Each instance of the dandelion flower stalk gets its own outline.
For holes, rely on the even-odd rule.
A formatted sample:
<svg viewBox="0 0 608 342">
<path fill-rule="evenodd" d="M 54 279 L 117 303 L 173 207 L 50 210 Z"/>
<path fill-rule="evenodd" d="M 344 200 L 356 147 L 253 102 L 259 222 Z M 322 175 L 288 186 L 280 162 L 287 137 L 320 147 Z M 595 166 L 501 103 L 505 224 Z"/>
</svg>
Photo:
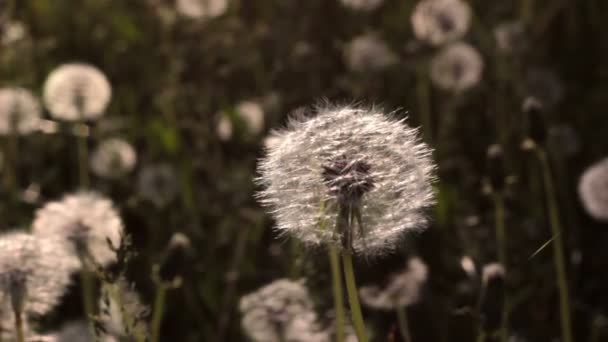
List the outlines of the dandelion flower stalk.
<svg viewBox="0 0 608 342">
<path fill-rule="evenodd" d="M 334 301 L 334 309 L 336 317 L 335 321 L 336 341 L 339 342 L 343 342 L 345 337 L 345 319 L 343 297 L 342 276 L 338 249 L 334 246 L 330 246 L 329 252 L 332 274 L 332 285 Z"/>
<path fill-rule="evenodd" d="M 411 336 L 409 329 L 407 314 L 407 307 L 405 306 L 401 306 L 396 309 L 397 312 L 398 322 L 399 329 L 403 339 L 406 342 L 410 342 L 412 341 Z"/>
<path fill-rule="evenodd" d="M 416 85 L 416 93 L 418 100 L 418 104 L 419 116 L 422 124 L 424 137 L 427 143 L 432 143 L 433 135 L 432 120 L 431 116 L 430 99 L 430 86 L 429 80 L 427 75 L 428 71 L 425 67 L 419 65 L 418 70 L 418 79 Z"/>
<path fill-rule="evenodd" d="M 162 318 L 164 313 L 165 300 L 166 296 L 167 286 L 160 282 L 157 284 L 157 288 L 154 303 L 154 308 L 151 329 L 151 342 L 158 342 L 160 337 L 160 330 L 162 322 Z"/>
<path fill-rule="evenodd" d="M 4 186 L 8 189 L 11 194 L 14 194 L 18 183 L 17 178 L 16 166 L 17 162 L 17 156 L 19 155 L 18 148 L 18 143 L 17 134 L 11 133 L 5 138 L 5 156 L 2 169 L 4 174 Z"/>
<path fill-rule="evenodd" d="M 505 226 L 505 214 L 504 199 L 502 193 L 495 193 L 493 196 L 495 215 L 495 221 L 498 256 L 499 263 L 506 268 L 507 266 L 507 246 Z M 506 342 L 508 339 L 508 318 L 509 312 L 508 310 L 509 304 L 507 293 L 505 292 L 504 304 L 502 308 L 503 310 L 499 334 L 501 342 Z"/>
<path fill-rule="evenodd" d="M 553 242 L 553 254 L 557 277 L 557 284 L 559 293 L 561 326 L 562 338 L 564 342 L 573 342 L 571 322 L 571 317 L 565 258 L 563 247 L 562 232 L 558 209 L 549 160 L 545 151 L 540 146 L 535 149 L 538 160 L 541 165 L 546 198 L 548 205 L 550 224 L 554 241 Z"/>
<path fill-rule="evenodd" d="M 359 300 L 352 259 L 352 253 L 348 250 L 342 251 L 342 258 L 346 285 L 353 323 L 359 342 L 364 342 L 368 341 L 365 325 Z"/>
<path fill-rule="evenodd" d="M 14 314 L 15 318 L 15 330 L 16 338 L 17 342 L 25 342 L 24 330 L 23 325 L 23 317 L 22 312 L 15 310 Z"/>
<path fill-rule="evenodd" d="M 86 136 L 84 132 L 80 132 L 77 137 L 78 141 L 77 143 L 78 147 L 78 156 L 79 184 L 80 188 L 85 189 L 89 188 L 88 160 L 88 151 L 87 140 Z"/>
</svg>

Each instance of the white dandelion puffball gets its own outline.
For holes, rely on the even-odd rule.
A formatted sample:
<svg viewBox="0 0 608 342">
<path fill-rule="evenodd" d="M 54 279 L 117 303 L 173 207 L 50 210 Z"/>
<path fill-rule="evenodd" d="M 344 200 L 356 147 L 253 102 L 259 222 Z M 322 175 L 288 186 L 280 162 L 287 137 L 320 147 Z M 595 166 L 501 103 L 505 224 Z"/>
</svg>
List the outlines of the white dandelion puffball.
<svg viewBox="0 0 608 342">
<path fill-rule="evenodd" d="M 586 169 L 580 179 L 578 187 L 578 193 L 584 208 L 592 217 L 600 221 L 608 221 L 608 158 L 605 158 L 598 162 L 597 162 Z"/>
<path fill-rule="evenodd" d="M 341 0 L 341 2 L 343 6 L 352 10 L 365 11 L 370 11 L 374 10 L 380 6 L 383 2 L 383 0 Z"/>
<path fill-rule="evenodd" d="M 155 165 L 150 165 L 143 168 L 139 176 L 137 185 L 139 194 L 142 198 L 151 202 L 158 207 L 164 207 L 176 197 L 179 189 L 179 183 L 174 168 L 169 164 L 157 164 Z"/>
<path fill-rule="evenodd" d="M 24 135 L 34 132 L 38 129 L 41 118 L 41 109 L 38 100 L 34 97 L 30 91 L 22 88 L 0 88 L 0 135 L 6 135 L 13 133 Z"/>
<path fill-rule="evenodd" d="M 381 70 L 397 62 L 398 58 L 390 49 L 385 42 L 373 34 L 366 34 L 354 38 L 347 46 L 344 53 L 345 63 L 351 70 L 359 72 L 368 72 Z"/>
<path fill-rule="evenodd" d="M 466 2 L 459 0 L 422 0 L 416 5 L 411 18 L 414 33 L 416 38 L 429 44 L 436 46 L 444 44 L 462 38 L 467 32 L 469 28 L 472 16 L 470 6 Z"/>
<path fill-rule="evenodd" d="M 2 299 L 0 311 L 7 312 L 19 311 L 27 314 L 42 315 L 48 312 L 56 306 L 66 291 L 70 283 L 70 274 L 77 269 L 73 258 L 67 254 L 64 242 L 55 238 L 42 238 L 22 232 L 11 232 L 0 235 L 0 299 Z"/>
<path fill-rule="evenodd" d="M 123 224 L 118 212 L 114 207 L 113 202 L 99 194 L 92 192 L 80 192 L 64 196 L 61 200 L 49 202 L 43 207 L 37 210 L 32 225 L 32 230 L 35 235 L 46 237 L 60 237 L 69 242 L 72 254 L 81 258 L 91 256 L 97 263 L 106 264 L 113 262 L 117 258 L 107 242 L 108 239 L 114 246 L 119 246 L 123 228 Z"/>
<path fill-rule="evenodd" d="M 362 302 L 367 306 L 378 309 L 387 310 L 393 310 L 400 307 L 408 306 L 415 303 L 419 300 L 422 288 L 427 279 L 428 271 L 426 264 L 420 259 L 416 257 L 408 260 L 408 267 L 400 273 L 394 274 L 390 277 L 388 284 L 384 287 L 380 287 L 376 285 L 367 286 L 360 288 L 360 294 Z"/>
<path fill-rule="evenodd" d="M 348 107 L 318 107 L 316 116 L 306 120 L 293 120 L 285 131 L 276 133 L 281 137 L 281 143 L 267 150 L 267 156 L 260 161 L 258 168 L 261 177 L 257 180 L 265 189 L 258 194 L 262 204 L 269 208 L 276 221 L 276 231 L 298 238 L 307 245 L 316 246 L 330 243 L 339 246 L 346 233 L 335 228 L 339 212 L 346 207 L 359 207 L 361 215 L 360 229 L 351 229 L 351 246 L 357 253 L 368 256 L 380 255 L 394 249 L 405 233 L 425 228 L 427 221 L 425 210 L 434 203 L 432 184 L 434 171 L 430 148 L 420 141 L 417 130 L 409 127 L 401 120 L 391 118 L 374 108 L 369 109 Z"/>
<path fill-rule="evenodd" d="M 242 328 L 253 341 L 270 342 L 291 341 L 295 342 L 316 341 L 330 341 L 326 334 L 321 329 L 317 322 L 317 317 L 308 291 L 301 281 L 297 282 L 285 279 L 281 279 L 273 282 L 241 298 L 239 307 L 242 314 Z"/>
<path fill-rule="evenodd" d="M 228 0 L 177 0 L 176 7 L 177 12 L 184 16 L 196 19 L 201 19 L 214 18 L 223 15 L 227 10 L 229 5 Z"/>
<path fill-rule="evenodd" d="M 241 120 L 246 124 L 248 131 L 256 135 L 261 133 L 264 129 L 264 111 L 262 107 L 259 103 L 252 101 L 244 101 L 235 106 L 235 111 L 240 120 Z"/>
<path fill-rule="evenodd" d="M 98 69 L 92 65 L 77 63 L 63 64 L 50 73 L 44 85 L 43 96 L 44 102 L 51 115 L 57 119 L 68 121 L 74 121 L 95 120 L 103 116 L 111 98 L 112 92 L 111 86 L 105 75 Z"/>
<path fill-rule="evenodd" d="M 457 42 L 444 47 L 431 61 L 430 72 L 431 79 L 435 85 L 442 89 L 455 92 L 461 92 L 469 89 L 475 86 L 481 81 L 484 64 L 482 57 L 476 49 L 467 43 Z"/>
<path fill-rule="evenodd" d="M 122 177 L 132 171 L 135 166 L 137 158 L 136 152 L 132 145 L 122 139 L 116 138 L 112 138 L 104 141 L 100 144 L 91 156 L 90 165 L 93 172 L 100 177 L 113 179 Z"/>
<path fill-rule="evenodd" d="M 22 40 L 28 36 L 28 31 L 26 26 L 22 22 L 18 21 L 10 21 L 2 25 L 0 23 L 0 46 L 4 46 L 7 47 L 16 43 Z"/>
</svg>

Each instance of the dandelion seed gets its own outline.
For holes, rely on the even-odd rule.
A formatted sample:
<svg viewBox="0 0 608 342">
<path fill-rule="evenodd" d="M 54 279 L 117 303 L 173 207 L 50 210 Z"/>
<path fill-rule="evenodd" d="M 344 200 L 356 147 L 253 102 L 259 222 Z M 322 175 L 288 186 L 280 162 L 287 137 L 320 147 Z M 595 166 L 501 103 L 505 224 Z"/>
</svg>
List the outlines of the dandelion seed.
<svg viewBox="0 0 608 342">
<path fill-rule="evenodd" d="M 600 221 L 608 221 L 608 158 L 604 158 L 586 169 L 580 179 L 578 187 L 578 193 L 584 208 L 592 217 Z"/>
<path fill-rule="evenodd" d="M 420 40 L 436 46 L 460 39 L 466 34 L 469 28 L 471 20 L 471 10 L 468 4 L 460 0 L 422 0 L 416 6 L 412 15 L 411 20 L 415 36 Z"/>
<path fill-rule="evenodd" d="M 281 279 L 273 282 L 248 295 L 241 297 L 239 308 L 242 314 L 242 328 L 252 340 L 268 342 L 291 341 L 295 342 L 314 341 L 328 341 L 327 335 L 322 331 L 317 322 L 317 316 L 313 309 L 313 304 L 308 291 L 301 282 L 296 282 L 285 279 Z"/>
<path fill-rule="evenodd" d="M 523 24 L 518 21 L 500 23 L 494 30 L 494 34 L 497 50 L 501 53 L 508 55 L 516 54 L 523 51 L 527 45 L 527 35 Z"/>
<path fill-rule="evenodd" d="M 228 0 L 177 0 L 176 7 L 177 12 L 184 16 L 196 19 L 208 19 L 217 17 L 222 15 L 228 10 Z"/>
<path fill-rule="evenodd" d="M 397 62 L 398 58 L 382 40 L 373 34 L 366 34 L 354 38 L 347 46 L 344 53 L 345 61 L 346 65 L 352 70 L 358 72 L 369 72 L 378 71 L 387 67 Z"/>
<path fill-rule="evenodd" d="M 274 134 L 271 134 L 265 138 L 263 142 L 265 148 L 269 150 L 274 148 L 280 144 L 281 140 L 282 139 L 278 136 Z"/>
<path fill-rule="evenodd" d="M 136 152 L 132 145 L 123 139 L 115 138 L 111 138 L 102 142 L 92 155 L 90 163 L 94 173 L 100 177 L 114 179 L 122 177 L 132 171 L 135 166 L 137 157 Z"/>
<path fill-rule="evenodd" d="M 262 107 L 259 103 L 251 101 L 244 101 L 235 106 L 235 111 L 240 120 L 241 120 L 246 124 L 248 131 L 256 135 L 262 132 L 264 128 L 264 111 Z"/>
<path fill-rule="evenodd" d="M 394 249 L 405 233 L 422 229 L 427 223 L 425 209 L 434 203 L 432 187 L 434 165 L 430 157 L 431 150 L 419 140 L 417 131 L 409 127 L 402 121 L 389 118 L 376 109 L 366 109 L 349 107 L 337 108 L 319 108 L 316 116 L 307 120 L 292 120 L 287 130 L 279 133 L 281 143 L 269 150 L 267 156 L 259 162 L 259 183 L 266 188 L 258 194 L 262 203 L 269 207 L 277 223 L 276 229 L 281 233 L 293 236 L 310 246 L 332 244 L 344 249 L 343 239 L 351 236 L 351 246 L 357 253 L 368 256 L 376 256 Z M 343 209 L 352 203 L 357 208 L 361 230 L 353 231 L 341 231 L 333 225 L 342 214 Z"/>
<path fill-rule="evenodd" d="M 158 207 L 164 207 L 176 197 L 179 187 L 178 181 L 173 167 L 168 164 L 158 164 L 154 165 L 146 166 L 140 173 L 138 181 L 138 192 L 142 198 L 151 202 Z"/>
<path fill-rule="evenodd" d="M 106 77 L 100 70 L 93 66 L 87 64 L 75 63 L 62 65 L 51 72 L 48 77 L 44 85 L 44 102 L 51 115 L 57 119 L 68 121 L 74 121 L 95 120 L 103 116 L 110 100 L 112 91 L 110 84 Z"/>
<path fill-rule="evenodd" d="M 91 257 L 98 263 L 105 264 L 113 262 L 117 258 L 108 244 L 108 240 L 115 246 L 119 245 L 123 227 L 122 221 L 111 200 L 93 192 L 80 192 L 73 194 L 67 195 L 60 200 L 50 202 L 36 212 L 34 221 L 32 225 L 32 230 L 37 236 L 46 237 L 61 237 L 70 243 L 73 255 L 79 257 L 81 261 Z"/>
<path fill-rule="evenodd" d="M 9 232 L 0 236 L 0 299 L 2 299 L 0 311 L 5 313 L 12 312 L 25 313 L 33 315 L 42 315 L 47 313 L 56 306 L 66 291 L 70 281 L 70 274 L 77 269 L 72 259 L 65 251 L 65 246 L 60 240 L 51 238 L 40 238 L 29 234 L 18 232 Z"/>
<path fill-rule="evenodd" d="M 30 91 L 22 88 L 0 88 L 0 135 L 7 135 L 13 133 L 24 135 L 34 132 L 38 129 L 41 116 L 41 110 L 38 100 L 34 97 Z"/>
<path fill-rule="evenodd" d="M 191 252 L 191 246 L 190 239 L 182 233 L 174 233 L 170 241 L 161 265 L 160 264 L 159 275 L 162 281 L 166 283 L 171 284 L 180 278 L 183 274 Z"/>
<path fill-rule="evenodd" d="M 378 309 L 387 310 L 393 310 L 414 304 L 419 300 L 422 288 L 427 279 L 428 270 L 426 265 L 418 258 L 411 258 L 408 262 L 408 267 L 404 270 L 391 276 L 386 286 L 380 287 L 376 285 L 367 286 L 360 288 L 360 294 L 362 302 L 367 306 Z"/>
<path fill-rule="evenodd" d="M 484 64 L 481 56 L 477 50 L 469 44 L 461 42 L 457 42 L 446 46 L 431 60 L 430 73 L 431 80 L 440 88 L 446 90 L 456 92 L 461 92 L 469 89 L 475 86 L 481 81 Z"/>
<path fill-rule="evenodd" d="M 352 10 L 361 11 L 372 11 L 379 7 L 383 2 L 383 0 L 341 0 L 342 5 L 347 8 Z"/>
</svg>

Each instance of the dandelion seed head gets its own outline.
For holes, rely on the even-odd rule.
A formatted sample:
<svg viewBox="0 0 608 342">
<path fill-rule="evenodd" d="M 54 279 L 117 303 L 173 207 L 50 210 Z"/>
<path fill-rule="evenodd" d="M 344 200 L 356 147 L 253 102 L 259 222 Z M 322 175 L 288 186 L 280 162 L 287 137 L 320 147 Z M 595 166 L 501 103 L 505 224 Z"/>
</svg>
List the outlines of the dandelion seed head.
<svg viewBox="0 0 608 342">
<path fill-rule="evenodd" d="M 8 313 L 14 310 L 34 315 L 42 315 L 54 308 L 66 291 L 70 283 L 70 272 L 77 270 L 72 258 L 65 251 L 65 245 L 57 238 L 42 238 L 22 232 L 9 232 L 0 236 L 0 293 L 1 305 L 0 312 Z"/>
<path fill-rule="evenodd" d="M 94 173 L 100 177 L 114 179 L 122 177 L 132 171 L 135 166 L 137 158 L 136 152 L 132 145 L 120 138 L 111 138 L 102 142 L 92 154 L 90 162 L 91 168 Z"/>
<path fill-rule="evenodd" d="M 141 197 L 159 207 L 164 207 L 176 197 L 179 189 L 179 183 L 174 168 L 169 164 L 157 164 L 144 167 L 141 172 L 138 179 L 138 191 Z"/>
<path fill-rule="evenodd" d="M 428 274 L 428 270 L 426 265 L 421 259 L 414 257 L 409 260 L 407 268 L 404 270 L 391 276 L 386 286 L 382 287 L 375 285 L 365 286 L 360 288 L 360 294 L 363 304 L 370 307 L 383 310 L 393 310 L 397 308 L 411 305 L 415 303 L 419 300 L 423 286 L 426 282 Z"/>
<path fill-rule="evenodd" d="M 578 193 L 583 206 L 589 215 L 600 221 L 608 221 L 608 158 L 604 158 L 587 168 L 582 175 L 578 185 Z"/>
<path fill-rule="evenodd" d="M 269 342 L 290 341 L 325 341 L 326 334 L 322 331 L 317 322 L 317 316 L 314 311 L 313 304 L 308 291 L 301 281 L 297 282 L 285 279 L 281 279 L 273 282 L 248 295 L 241 297 L 239 308 L 242 314 L 242 328 L 252 340 Z"/>
<path fill-rule="evenodd" d="M 50 73 L 44 85 L 43 96 L 44 103 L 52 116 L 58 120 L 73 121 L 95 120 L 103 116 L 111 98 L 112 92 L 111 86 L 105 75 L 98 69 L 91 65 L 79 63 L 63 64 Z"/>
<path fill-rule="evenodd" d="M 372 11 L 379 7 L 383 2 L 383 0 L 341 0 L 342 5 L 347 8 L 352 10 L 359 11 Z"/>
<path fill-rule="evenodd" d="M 110 291 L 106 288 L 99 301 L 101 316 L 101 324 L 103 325 L 105 332 L 103 337 L 108 340 L 113 339 L 120 341 L 130 335 L 144 336 L 148 330 L 148 325 L 146 319 L 149 314 L 150 309 L 142 303 L 140 297 L 133 287 L 129 285 L 126 280 L 122 278 L 114 285 L 115 291 Z"/>
<path fill-rule="evenodd" d="M 433 204 L 434 165 L 430 157 L 431 150 L 419 140 L 417 130 L 408 127 L 404 122 L 390 118 L 374 108 L 337 107 L 333 108 L 319 108 L 316 116 L 308 119 L 293 120 L 287 129 L 276 134 L 282 139 L 278 145 L 268 150 L 267 156 L 259 162 L 258 170 L 261 176 L 258 181 L 265 189 L 258 194 L 262 204 L 269 208 L 276 221 L 276 231 L 296 237 L 309 246 L 317 246 L 331 243 L 340 248 L 341 235 L 334 229 L 340 206 L 340 188 L 345 186 L 356 197 L 361 209 L 363 233 L 355 231 L 352 245 L 356 253 L 367 256 L 377 256 L 394 249 L 405 232 L 423 229 L 427 223 L 425 209 Z"/>
<path fill-rule="evenodd" d="M 484 64 L 482 57 L 476 49 L 467 43 L 461 42 L 457 42 L 448 45 L 441 49 L 437 55 L 431 60 L 430 73 L 431 80 L 440 88 L 446 90 L 454 92 L 461 92 L 469 89 L 475 86 L 481 81 Z"/>
<path fill-rule="evenodd" d="M 25 135 L 37 131 L 41 117 L 41 109 L 38 101 L 31 92 L 25 89 L 13 87 L 11 88 L 0 88 L 0 135 L 7 135 L 11 133 Z"/>
<path fill-rule="evenodd" d="M 476 268 L 475 264 L 473 260 L 470 256 L 463 256 L 460 261 L 460 264 L 462 268 L 467 275 L 471 277 L 475 276 L 476 272 Z"/>
<path fill-rule="evenodd" d="M 115 246 L 119 245 L 123 227 L 122 221 L 117 211 L 114 207 L 112 201 L 95 192 L 80 192 L 64 196 L 61 200 L 50 202 L 36 212 L 34 221 L 32 225 L 32 230 L 36 235 L 44 237 L 61 237 L 68 242 L 75 257 L 92 256 L 97 263 L 106 264 L 113 262 L 117 258 L 108 244 L 108 240 Z"/>
<path fill-rule="evenodd" d="M 28 32 L 27 28 L 22 22 L 18 21 L 10 21 L 2 25 L 0 23 L 0 46 L 7 47 L 16 43 L 22 40 L 27 36 Z"/>
<path fill-rule="evenodd" d="M 524 50 L 527 46 L 526 31 L 524 25 L 518 21 L 512 21 L 499 24 L 494 30 L 494 34 L 497 50 L 501 53 L 509 55 L 518 53 Z"/>
<path fill-rule="evenodd" d="M 346 65 L 352 70 L 358 72 L 369 72 L 378 71 L 387 67 L 397 62 L 397 57 L 390 49 L 386 43 L 374 34 L 365 34 L 354 38 L 346 47 L 344 54 Z"/>
<path fill-rule="evenodd" d="M 228 10 L 228 0 L 177 0 L 176 7 L 177 12 L 183 16 L 195 19 L 208 19 L 217 17 L 222 15 Z"/>
<path fill-rule="evenodd" d="M 435 46 L 441 45 L 462 38 L 467 32 L 469 28 L 471 20 L 471 10 L 467 2 L 459 0 L 422 0 L 416 5 L 411 18 L 414 34 L 420 40 Z"/>
<path fill-rule="evenodd" d="M 238 117 L 246 124 L 248 131 L 254 134 L 259 134 L 263 131 L 264 127 L 264 111 L 262 107 L 259 103 L 252 101 L 243 101 L 236 106 L 235 111 Z"/>
</svg>

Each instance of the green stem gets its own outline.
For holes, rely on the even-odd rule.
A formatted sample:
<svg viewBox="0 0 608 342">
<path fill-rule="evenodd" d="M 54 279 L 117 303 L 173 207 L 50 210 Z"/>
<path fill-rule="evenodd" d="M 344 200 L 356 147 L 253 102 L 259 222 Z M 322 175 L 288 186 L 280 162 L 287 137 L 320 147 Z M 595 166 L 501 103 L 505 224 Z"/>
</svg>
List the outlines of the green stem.
<svg viewBox="0 0 608 342">
<path fill-rule="evenodd" d="M 508 265 L 507 254 L 507 245 L 505 225 L 504 200 L 503 195 L 498 193 L 493 196 L 494 200 L 495 214 L 495 220 L 498 257 L 500 264 L 507 270 Z M 509 313 L 508 306 L 509 300 L 507 291 L 505 291 L 505 297 L 502 309 L 502 318 L 499 335 L 501 342 L 506 342 L 508 339 Z"/>
<path fill-rule="evenodd" d="M 18 143 L 17 134 L 10 132 L 6 138 L 5 145 L 5 150 L 2 170 L 3 168 L 4 179 L 3 179 L 5 188 L 7 189 L 11 197 L 16 197 L 17 181 L 17 171 L 16 173 L 18 150 Z"/>
<path fill-rule="evenodd" d="M 353 268 L 352 255 L 350 250 L 346 249 L 342 251 L 342 263 L 343 261 L 345 279 L 348 297 L 351 311 L 352 319 L 357 337 L 359 342 L 367 342 L 368 340 L 364 321 L 359 300 L 355 277 Z"/>
<path fill-rule="evenodd" d="M 398 318 L 399 328 L 402 337 L 404 342 L 411 342 L 412 340 L 411 335 L 409 329 L 407 314 L 407 307 L 405 306 L 401 306 L 396 309 Z"/>
<path fill-rule="evenodd" d="M 345 319 L 343 298 L 342 277 L 338 250 L 333 244 L 330 248 L 329 252 L 332 274 L 333 292 L 335 316 L 336 314 L 335 322 L 336 342 L 343 342 L 345 338 Z"/>
<path fill-rule="evenodd" d="M 94 288 L 94 279 L 91 273 L 87 269 L 87 267 L 83 265 L 83 268 L 80 273 L 82 288 L 82 297 L 84 310 L 86 318 L 92 333 L 94 333 L 94 327 L 92 318 L 94 314 L 95 303 Z"/>
<path fill-rule="evenodd" d="M 88 150 L 86 132 L 79 132 L 77 137 L 78 157 L 79 182 L 79 187 L 86 190 L 89 186 L 88 161 Z"/>
<path fill-rule="evenodd" d="M 22 314 L 20 312 L 16 312 L 14 313 L 15 319 L 15 327 L 16 341 L 19 342 L 25 342 Z"/>
<path fill-rule="evenodd" d="M 559 292 L 560 306 L 561 329 L 563 342 L 573 342 L 570 312 L 570 308 L 566 270 L 566 265 L 563 247 L 562 232 L 558 211 L 549 162 L 545 151 L 539 147 L 536 151 L 542 168 L 546 199 L 548 203 L 548 207 L 550 219 L 550 224 L 554 240 L 552 244 L 555 267 L 557 275 L 557 284 Z"/>
<path fill-rule="evenodd" d="M 418 100 L 418 105 L 419 115 L 423 129 L 424 138 L 427 143 L 431 144 L 433 137 L 433 132 L 431 115 L 430 102 L 430 93 L 428 77 L 427 72 L 427 68 L 419 65 L 418 70 L 418 79 L 416 85 L 416 93 Z"/>
<path fill-rule="evenodd" d="M 153 316 L 152 323 L 151 342 L 159 342 L 161 324 L 164 311 L 164 307 L 166 294 L 167 289 L 166 286 L 161 283 L 159 283 L 157 287 L 157 291 L 155 299 L 154 311 Z"/>
<path fill-rule="evenodd" d="M 482 328 L 480 328 L 476 339 L 476 342 L 484 342 L 486 338 L 486 335 Z"/>
</svg>

